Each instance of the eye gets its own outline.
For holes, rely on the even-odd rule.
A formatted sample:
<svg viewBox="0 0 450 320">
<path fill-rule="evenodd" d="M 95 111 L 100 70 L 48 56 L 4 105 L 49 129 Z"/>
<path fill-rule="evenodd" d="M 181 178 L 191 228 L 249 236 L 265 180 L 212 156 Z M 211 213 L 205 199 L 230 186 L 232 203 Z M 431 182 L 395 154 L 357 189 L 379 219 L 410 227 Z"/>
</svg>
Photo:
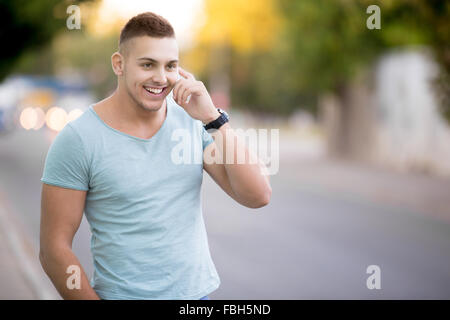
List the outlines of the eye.
<svg viewBox="0 0 450 320">
<path fill-rule="evenodd" d="M 176 67 L 176 65 L 170 65 L 169 68 L 171 69 L 175 69 Z"/>
<path fill-rule="evenodd" d="M 146 68 L 148 68 L 153 64 L 151 63 L 144 63 L 142 66 Z"/>
</svg>

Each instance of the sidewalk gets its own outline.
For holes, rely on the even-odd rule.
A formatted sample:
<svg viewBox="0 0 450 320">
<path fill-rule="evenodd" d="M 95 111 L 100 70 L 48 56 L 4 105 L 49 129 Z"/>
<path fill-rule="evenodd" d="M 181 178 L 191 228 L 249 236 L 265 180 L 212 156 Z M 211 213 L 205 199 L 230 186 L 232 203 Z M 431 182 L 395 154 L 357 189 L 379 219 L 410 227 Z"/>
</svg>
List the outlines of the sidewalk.
<svg viewBox="0 0 450 320">
<path fill-rule="evenodd" d="M 9 243 L 1 231 L 0 234 L 0 300 L 21 299 L 33 300 L 37 298 L 25 279 L 15 258 L 9 247 Z"/>
<path fill-rule="evenodd" d="M 59 295 L 46 278 L 45 274 L 41 267 L 38 259 L 38 255 L 32 247 L 25 234 L 21 230 L 14 218 L 5 210 L 4 201 L 0 196 L 0 300 L 20 300 L 18 299 L 34 300 L 60 299 Z"/>
</svg>

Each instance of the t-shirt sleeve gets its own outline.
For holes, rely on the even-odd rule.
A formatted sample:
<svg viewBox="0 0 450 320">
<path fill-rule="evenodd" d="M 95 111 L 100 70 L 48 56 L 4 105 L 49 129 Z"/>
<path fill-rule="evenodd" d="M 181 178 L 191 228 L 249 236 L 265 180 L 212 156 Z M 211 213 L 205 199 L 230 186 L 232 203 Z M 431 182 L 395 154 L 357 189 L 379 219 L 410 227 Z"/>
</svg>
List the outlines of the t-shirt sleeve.
<svg viewBox="0 0 450 320">
<path fill-rule="evenodd" d="M 86 152 L 81 138 L 68 123 L 58 134 L 50 147 L 46 157 L 43 174 L 41 181 L 48 184 L 66 188 L 87 191 L 89 188 L 89 169 Z"/>
<path fill-rule="evenodd" d="M 203 151 L 210 143 L 214 142 L 214 140 L 210 133 L 207 132 L 203 126 L 204 125 L 201 125 L 202 135 Z"/>
</svg>

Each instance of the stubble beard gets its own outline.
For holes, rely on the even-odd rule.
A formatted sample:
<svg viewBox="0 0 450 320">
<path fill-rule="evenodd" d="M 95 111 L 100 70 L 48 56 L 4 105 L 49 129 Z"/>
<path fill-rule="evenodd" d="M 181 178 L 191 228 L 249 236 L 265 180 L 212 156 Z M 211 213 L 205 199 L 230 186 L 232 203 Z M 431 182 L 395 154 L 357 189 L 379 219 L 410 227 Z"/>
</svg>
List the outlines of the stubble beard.
<svg viewBox="0 0 450 320">
<path fill-rule="evenodd" d="M 138 107 L 145 111 L 147 111 L 152 112 L 157 111 L 163 106 L 165 99 L 163 101 L 160 106 L 156 109 L 150 109 L 146 107 L 145 106 L 133 93 L 129 88 L 127 84 L 126 86 L 126 90 L 128 95 L 134 102 Z"/>
</svg>

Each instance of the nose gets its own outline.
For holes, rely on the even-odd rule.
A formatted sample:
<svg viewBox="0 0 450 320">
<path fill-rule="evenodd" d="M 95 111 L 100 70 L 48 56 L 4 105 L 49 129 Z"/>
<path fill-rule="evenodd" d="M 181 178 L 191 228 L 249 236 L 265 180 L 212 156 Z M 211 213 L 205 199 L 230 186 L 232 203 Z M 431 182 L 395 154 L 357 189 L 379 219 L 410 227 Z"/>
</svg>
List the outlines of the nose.
<svg viewBox="0 0 450 320">
<path fill-rule="evenodd" d="M 152 76 L 152 81 L 156 84 L 163 84 L 167 83 L 167 78 L 164 69 L 159 68 L 155 70 Z"/>
</svg>

